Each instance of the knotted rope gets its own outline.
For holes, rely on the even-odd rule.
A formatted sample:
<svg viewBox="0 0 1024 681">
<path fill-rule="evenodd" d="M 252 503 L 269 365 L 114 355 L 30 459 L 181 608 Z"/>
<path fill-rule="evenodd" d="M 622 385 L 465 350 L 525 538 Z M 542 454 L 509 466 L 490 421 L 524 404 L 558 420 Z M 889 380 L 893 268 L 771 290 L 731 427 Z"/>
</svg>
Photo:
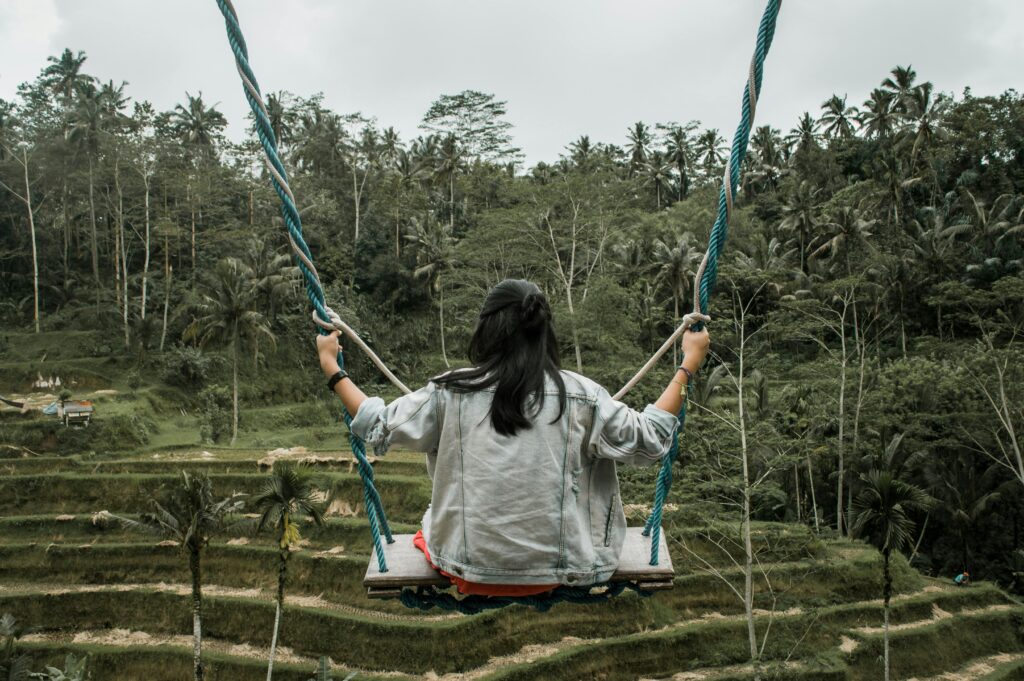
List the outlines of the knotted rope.
<svg viewBox="0 0 1024 681">
<path fill-rule="evenodd" d="M 617 400 L 634 386 L 672 346 L 688 328 L 699 329 L 706 322 L 710 296 L 716 282 L 719 256 L 725 244 L 734 203 L 733 198 L 739 184 L 741 167 L 746 154 L 758 99 L 761 90 L 764 62 L 773 39 L 781 0 L 769 0 L 759 26 L 756 43 L 742 100 L 741 118 L 736 131 L 725 167 L 720 192 L 717 218 L 710 233 L 708 246 L 694 278 L 693 312 L 683 318 L 682 322 L 669 339 L 641 369 L 615 396 Z M 651 537 L 651 565 L 658 565 L 661 525 L 664 504 L 672 485 L 672 467 L 678 455 L 679 443 L 685 426 L 687 394 L 678 415 L 677 433 L 669 452 L 664 458 L 659 472 L 651 515 L 645 525 L 644 534 Z"/>
<path fill-rule="evenodd" d="M 235 10 L 230 0 L 216 0 L 225 21 L 228 38 L 248 102 L 255 118 L 255 128 L 264 152 L 265 161 L 273 187 L 279 198 L 290 245 L 303 278 L 307 295 L 313 307 L 313 317 L 322 334 L 337 329 L 353 340 L 362 349 L 389 380 L 405 393 L 409 391 L 366 344 L 326 303 L 324 290 L 302 231 L 301 218 L 287 179 L 287 173 L 279 154 L 269 115 L 255 76 L 250 66 L 247 48 Z M 387 567 L 381 537 L 381 532 L 388 543 L 393 543 L 391 531 L 378 493 L 375 487 L 373 470 L 366 457 L 365 443 L 350 431 L 350 445 L 357 462 L 364 489 L 364 500 L 380 572 L 387 572 Z M 344 416 L 345 424 L 351 428 L 352 417 L 346 410 Z M 344 357 L 339 353 L 339 364 L 344 367 Z"/>
</svg>

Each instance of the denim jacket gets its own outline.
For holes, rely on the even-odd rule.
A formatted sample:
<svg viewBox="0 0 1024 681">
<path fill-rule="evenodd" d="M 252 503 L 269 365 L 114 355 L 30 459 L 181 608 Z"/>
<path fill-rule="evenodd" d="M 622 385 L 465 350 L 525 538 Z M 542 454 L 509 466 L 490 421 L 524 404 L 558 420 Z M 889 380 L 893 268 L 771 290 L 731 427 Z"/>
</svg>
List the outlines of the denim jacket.
<svg viewBox="0 0 1024 681">
<path fill-rule="evenodd" d="M 646 465 L 660 460 L 668 452 L 676 427 L 676 416 L 650 404 L 640 413 L 615 400 L 598 384 L 575 373 L 562 371 L 568 400 L 560 418 L 555 382 L 548 379 L 543 403 L 532 420 L 533 426 L 510 437 L 494 432 L 489 414 L 494 388 L 469 393 L 429 384 L 385 406 L 381 397 L 366 398 L 352 422 L 352 432 L 366 441 L 379 456 L 393 445 L 427 453 L 427 469 L 432 481 L 432 502 L 422 522 L 433 564 L 470 582 L 504 584 L 560 584 L 583 585 L 607 581 L 617 567 L 626 528 L 615 463 Z"/>
</svg>

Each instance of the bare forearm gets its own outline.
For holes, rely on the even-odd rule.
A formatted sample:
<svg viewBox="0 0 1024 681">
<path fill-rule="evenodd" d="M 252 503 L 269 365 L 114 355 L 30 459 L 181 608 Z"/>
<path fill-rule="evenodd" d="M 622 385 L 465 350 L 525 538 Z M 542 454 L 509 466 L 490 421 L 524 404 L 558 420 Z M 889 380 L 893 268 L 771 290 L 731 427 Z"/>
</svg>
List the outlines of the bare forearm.
<svg viewBox="0 0 1024 681">
<path fill-rule="evenodd" d="M 679 368 L 661 395 L 655 403 L 655 407 L 674 414 L 678 413 L 682 405 L 689 378 L 686 372 Z M 682 364 L 694 375 L 699 368 L 701 361 L 691 361 L 687 357 Z"/>
</svg>

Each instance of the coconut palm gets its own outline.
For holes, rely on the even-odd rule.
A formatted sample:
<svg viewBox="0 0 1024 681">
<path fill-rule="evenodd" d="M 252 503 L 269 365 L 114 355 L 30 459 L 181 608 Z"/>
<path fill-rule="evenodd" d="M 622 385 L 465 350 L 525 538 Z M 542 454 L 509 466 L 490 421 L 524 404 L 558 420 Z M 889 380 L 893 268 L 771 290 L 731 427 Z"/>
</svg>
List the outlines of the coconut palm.
<svg viewBox="0 0 1024 681">
<path fill-rule="evenodd" d="M 785 159 L 783 141 L 778 130 L 767 125 L 756 128 L 751 138 L 751 152 L 748 156 L 750 170 L 746 174 L 752 182 L 761 183 L 761 188 L 773 191 L 778 188 L 778 182 L 784 171 Z"/>
<path fill-rule="evenodd" d="M 575 167 L 584 170 L 589 168 L 595 148 L 588 135 L 582 135 L 577 140 L 569 145 L 570 159 Z"/>
<path fill-rule="evenodd" d="M 691 244 L 692 234 L 684 233 L 674 244 L 661 239 L 654 240 L 654 253 L 653 264 L 657 271 L 656 280 L 670 289 L 673 302 L 673 315 L 674 324 L 678 323 L 680 315 L 680 304 L 685 298 L 702 256 Z M 677 348 L 673 346 L 673 361 L 678 365 Z"/>
<path fill-rule="evenodd" d="M 905 67 L 901 66 L 896 66 L 890 73 L 891 75 L 882 82 L 881 89 L 893 95 L 895 109 L 901 112 L 905 110 L 906 100 L 915 87 L 915 82 L 917 75 L 911 65 Z"/>
<path fill-rule="evenodd" d="M 446 366 L 450 366 L 446 352 L 444 316 L 444 278 L 447 272 L 451 271 L 457 264 L 455 249 L 457 242 L 449 226 L 437 220 L 428 213 L 422 220 L 413 217 L 410 223 L 410 232 L 405 238 L 415 245 L 417 265 L 413 275 L 418 279 L 424 280 L 430 293 L 437 296 L 439 313 L 439 325 L 442 357 Z"/>
<path fill-rule="evenodd" d="M 866 249 L 870 247 L 871 230 L 877 221 L 867 217 L 865 212 L 853 206 L 842 206 L 834 214 L 830 220 L 820 226 L 825 230 L 811 245 L 812 251 L 809 257 L 813 260 L 826 257 L 834 264 L 843 263 L 842 274 L 851 275 L 850 254 L 857 249 Z"/>
<path fill-rule="evenodd" d="M 725 143 L 725 139 L 720 135 L 717 129 L 709 129 L 700 135 L 695 142 L 697 157 L 700 161 L 706 178 L 710 178 L 716 173 L 718 168 L 724 161 L 728 148 Z"/>
<path fill-rule="evenodd" d="M 674 125 L 669 128 L 666 140 L 666 152 L 667 160 L 674 165 L 678 175 L 678 199 L 682 200 L 689 193 L 690 177 L 689 169 L 692 162 L 693 153 L 691 135 L 697 124 L 692 122 L 684 126 Z"/>
<path fill-rule="evenodd" d="M 43 81 L 50 90 L 60 98 L 65 110 L 69 110 L 75 97 L 85 85 L 92 82 L 93 78 L 82 73 L 82 67 L 87 58 L 84 52 L 80 50 L 77 54 L 66 48 L 60 57 L 47 57 L 48 65 L 42 72 Z"/>
<path fill-rule="evenodd" d="M 648 161 L 643 167 L 644 179 L 644 184 L 653 186 L 656 194 L 656 206 L 660 211 L 663 195 L 667 196 L 672 186 L 672 173 L 675 165 L 670 161 L 659 150 L 649 154 Z"/>
<path fill-rule="evenodd" d="M 223 114 L 213 106 L 207 106 L 203 100 L 201 91 L 196 97 L 186 92 L 187 101 L 185 105 L 180 104 L 176 105 L 169 118 L 172 128 L 185 145 L 197 150 L 202 154 L 211 155 L 215 152 L 215 145 L 222 131 L 227 126 L 227 121 Z"/>
<path fill-rule="evenodd" d="M 793 150 L 793 153 L 798 153 L 817 146 L 817 122 L 811 116 L 809 112 L 806 112 L 799 118 L 797 127 L 792 129 L 785 139 L 786 144 Z"/>
<path fill-rule="evenodd" d="M 205 473 L 192 473 L 183 471 L 178 484 L 163 492 L 160 496 L 151 500 L 153 510 L 140 516 L 139 522 L 120 519 L 125 523 L 141 526 L 160 533 L 176 543 L 182 552 L 187 552 L 191 577 L 193 628 L 193 664 L 195 681 L 201 681 L 205 675 L 201 659 L 202 641 L 202 576 L 201 563 L 202 553 L 212 537 L 227 526 L 231 514 L 240 512 L 243 507 L 242 495 L 237 494 L 221 499 L 215 498 L 211 480 Z"/>
<path fill-rule="evenodd" d="M 865 101 L 858 119 L 861 128 L 868 138 L 886 138 L 892 135 L 899 123 L 898 114 L 894 108 L 895 102 L 895 95 L 885 90 L 875 89 L 869 98 Z"/>
<path fill-rule="evenodd" d="M 629 172 L 631 176 L 640 172 L 647 162 L 652 138 L 649 127 L 640 120 L 632 126 L 628 132 L 627 137 L 629 141 L 627 148 L 629 155 Z"/>
<path fill-rule="evenodd" d="M 893 589 L 893 580 L 890 567 L 891 553 L 900 550 L 911 541 L 914 528 L 913 514 L 926 511 L 932 502 L 923 490 L 898 478 L 891 469 L 873 469 L 860 477 L 862 488 L 855 497 L 852 507 L 853 512 L 852 529 L 854 536 L 862 537 L 879 549 L 883 558 L 884 656 L 884 680 L 889 681 L 890 675 L 889 652 L 889 629 L 890 605 Z"/>
<path fill-rule="evenodd" d="M 257 531 L 272 528 L 276 533 L 279 561 L 275 619 L 268 666 L 267 681 L 271 681 L 283 607 L 289 555 L 300 539 L 299 522 L 306 517 L 318 525 L 323 525 L 324 515 L 318 499 L 319 494 L 311 482 L 308 476 L 290 464 L 278 462 L 271 473 L 262 492 L 253 499 L 253 510 L 260 514 Z"/>
<path fill-rule="evenodd" d="M 465 157 L 465 148 L 458 141 L 454 134 L 449 134 L 442 139 L 437 149 L 436 164 L 434 168 L 434 176 L 440 181 L 447 185 L 449 197 L 448 207 L 449 211 L 449 229 L 454 233 L 455 203 L 455 180 L 457 173 L 463 168 Z"/>
<path fill-rule="evenodd" d="M 810 237 L 817 225 L 820 203 L 818 199 L 820 188 L 814 187 L 808 180 L 802 180 L 782 207 L 782 220 L 779 226 L 780 231 L 793 234 L 798 243 L 801 272 L 807 273 L 806 255 Z"/>
<path fill-rule="evenodd" d="M 213 343 L 230 349 L 232 368 L 232 398 L 233 404 L 231 445 L 237 440 L 239 414 L 238 397 L 238 370 L 239 354 L 245 344 L 251 344 L 257 351 L 259 340 L 264 339 L 273 346 L 275 338 L 263 314 L 256 309 L 257 290 L 254 285 L 254 272 L 248 265 L 234 258 L 225 258 L 217 263 L 213 271 L 200 280 L 199 299 L 194 310 L 196 316 L 185 332 L 185 340 L 194 340 L 202 347 Z"/>
<path fill-rule="evenodd" d="M 823 135 L 828 139 L 846 139 L 854 135 L 854 126 L 858 119 L 857 107 L 847 106 L 847 98 L 844 94 L 842 98 L 834 94 L 831 98 L 822 103 L 821 107 L 824 111 L 819 121 Z"/>
<path fill-rule="evenodd" d="M 915 165 L 919 153 L 931 145 L 934 140 L 944 135 L 943 121 L 952 101 L 943 95 L 934 96 L 932 82 L 926 82 L 915 88 L 904 98 L 905 109 L 904 118 L 908 124 L 906 135 L 911 144 L 911 168 Z"/>
</svg>

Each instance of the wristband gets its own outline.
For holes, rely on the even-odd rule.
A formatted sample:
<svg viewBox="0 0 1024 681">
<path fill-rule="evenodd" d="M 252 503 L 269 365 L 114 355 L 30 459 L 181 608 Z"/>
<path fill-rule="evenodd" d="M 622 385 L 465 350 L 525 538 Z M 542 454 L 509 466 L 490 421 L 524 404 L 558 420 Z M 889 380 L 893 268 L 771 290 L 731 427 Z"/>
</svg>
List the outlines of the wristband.
<svg viewBox="0 0 1024 681">
<path fill-rule="evenodd" d="M 327 383 L 328 389 L 332 392 L 334 392 L 336 385 L 342 380 L 348 376 L 347 372 L 343 370 L 340 370 L 331 376 Z"/>
<path fill-rule="evenodd" d="M 682 365 L 677 368 L 685 373 L 684 374 L 687 376 L 688 385 L 692 383 L 694 379 L 694 375 L 689 369 Z"/>
</svg>

